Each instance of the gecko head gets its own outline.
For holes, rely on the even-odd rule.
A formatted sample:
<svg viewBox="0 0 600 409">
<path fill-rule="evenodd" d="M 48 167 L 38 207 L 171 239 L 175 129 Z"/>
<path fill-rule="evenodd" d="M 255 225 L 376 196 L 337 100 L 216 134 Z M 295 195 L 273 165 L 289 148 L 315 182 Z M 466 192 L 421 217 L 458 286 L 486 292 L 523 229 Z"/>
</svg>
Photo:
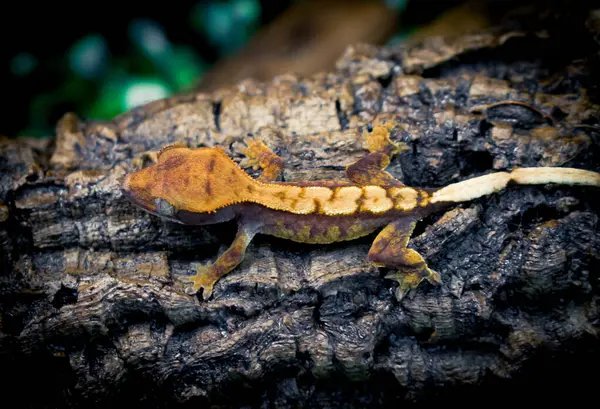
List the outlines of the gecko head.
<svg viewBox="0 0 600 409">
<path fill-rule="evenodd" d="M 235 162 L 227 156 L 221 148 L 205 148 L 191 149 L 173 144 L 162 149 L 158 154 L 156 163 L 125 176 L 121 184 L 122 193 L 136 205 L 151 213 L 167 219 L 178 221 L 178 214 L 182 213 L 191 214 L 213 213 L 222 208 L 241 201 L 242 193 L 247 191 L 247 185 L 252 182 L 251 178 L 239 168 Z"/>
</svg>

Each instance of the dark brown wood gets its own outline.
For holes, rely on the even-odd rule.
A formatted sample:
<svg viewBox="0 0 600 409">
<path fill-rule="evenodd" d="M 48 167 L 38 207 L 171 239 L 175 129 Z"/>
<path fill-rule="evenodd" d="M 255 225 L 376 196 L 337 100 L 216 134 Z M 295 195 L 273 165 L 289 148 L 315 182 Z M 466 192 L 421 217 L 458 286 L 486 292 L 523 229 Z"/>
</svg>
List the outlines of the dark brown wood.
<svg viewBox="0 0 600 409">
<path fill-rule="evenodd" d="M 285 75 L 263 84 L 250 81 L 209 94 L 190 94 L 148 104 L 105 123 L 85 122 L 70 114 L 64 116 L 52 141 L 8 140 L 0 141 L 0 370 L 3 374 L 3 403 L 17 398 L 20 407 L 105 407 L 110 404 L 207 407 L 368 407 L 433 402 L 513 403 L 523 391 L 538 402 L 568 395 L 572 402 L 592 392 L 593 380 L 580 369 L 598 369 L 600 210 L 597 190 L 578 187 L 515 187 L 503 193 L 463 205 L 420 222 L 411 243 L 442 276 L 443 285 L 437 289 L 426 283 L 399 304 L 394 297 L 395 283 L 382 278 L 386 271 L 370 267 L 365 259 L 372 239 L 327 246 L 306 246 L 262 236 L 253 241 L 241 266 L 218 282 L 208 303 L 177 291 L 172 278 L 211 260 L 233 239 L 234 226 L 189 227 L 167 224 L 131 206 L 118 191 L 119 179 L 144 161 L 146 153 L 178 140 L 193 146 L 222 145 L 237 160 L 241 160 L 242 138 L 269 124 L 280 128 L 283 136 L 264 141 L 286 160 L 285 181 L 343 177 L 345 166 L 364 154 L 361 134 L 376 117 L 394 118 L 404 130 L 392 137 L 412 147 L 391 163 L 389 172 L 411 186 L 437 187 L 489 172 L 524 166 L 568 166 L 600 171 L 598 88 L 598 18 L 591 12 L 574 9 L 518 14 L 492 30 L 448 40 L 433 38 L 411 48 L 349 47 L 335 71 L 306 78 Z"/>
<path fill-rule="evenodd" d="M 277 75 L 288 73 L 306 76 L 319 72 L 329 71 L 335 67 L 335 63 L 349 43 L 365 43 L 382 45 L 397 31 L 398 13 L 381 1 L 361 0 L 305 0 L 293 3 L 273 21 L 263 27 L 237 52 L 220 60 L 205 73 L 199 82 L 197 90 L 204 92 L 211 92 L 222 87 L 231 85 L 248 78 L 260 81 L 266 81 Z"/>
</svg>

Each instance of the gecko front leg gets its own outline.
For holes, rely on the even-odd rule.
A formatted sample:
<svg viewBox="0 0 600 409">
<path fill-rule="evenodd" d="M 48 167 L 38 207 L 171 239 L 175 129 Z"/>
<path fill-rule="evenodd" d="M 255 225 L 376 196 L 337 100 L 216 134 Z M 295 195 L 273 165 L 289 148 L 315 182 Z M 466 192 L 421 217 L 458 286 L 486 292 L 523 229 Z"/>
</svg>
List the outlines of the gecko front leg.
<svg viewBox="0 0 600 409">
<path fill-rule="evenodd" d="M 239 265 L 244 259 L 246 250 L 256 233 L 256 229 L 242 222 L 238 223 L 238 231 L 230 247 L 222 254 L 218 258 L 213 264 L 198 267 L 196 275 L 180 278 L 181 281 L 190 285 L 186 287 L 184 291 L 189 295 L 194 295 L 202 288 L 202 297 L 205 301 L 210 298 L 212 294 L 214 284 L 222 277 Z"/>
<path fill-rule="evenodd" d="M 390 124 L 375 126 L 371 133 L 366 134 L 366 148 L 371 152 L 354 163 L 346 167 L 346 176 L 353 182 L 360 185 L 395 186 L 402 186 L 404 184 L 385 171 L 392 157 L 400 152 L 410 149 L 403 143 L 394 143 L 389 137 Z"/>
<path fill-rule="evenodd" d="M 368 254 L 368 259 L 375 265 L 379 267 L 385 267 L 398 269 L 398 271 L 387 273 L 386 278 L 398 281 L 399 286 L 396 292 L 396 298 L 400 301 L 410 290 L 415 288 L 425 279 L 434 284 L 440 284 L 441 280 L 440 275 L 435 271 L 430 269 L 421 255 L 416 251 L 407 247 L 411 235 L 416 224 L 414 218 L 408 216 L 387 225 L 378 235 L 375 239 Z"/>
<path fill-rule="evenodd" d="M 257 179 L 261 181 L 269 182 L 276 181 L 283 171 L 284 166 L 284 162 L 282 158 L 278 156 L 259 139 L 260 138 L 268 137 L 270 133 L 277 132 L 270 128 L 266 128 L 260 131 L 259 138 L 248 138 L 246 140 L 247 148 L 242 152 L 246 155 L 246 159 L 243 163 L 243 166 L 251 166 L 256 170 L 259 166 L 262 170 L 262 174 Z"/>
</svg>

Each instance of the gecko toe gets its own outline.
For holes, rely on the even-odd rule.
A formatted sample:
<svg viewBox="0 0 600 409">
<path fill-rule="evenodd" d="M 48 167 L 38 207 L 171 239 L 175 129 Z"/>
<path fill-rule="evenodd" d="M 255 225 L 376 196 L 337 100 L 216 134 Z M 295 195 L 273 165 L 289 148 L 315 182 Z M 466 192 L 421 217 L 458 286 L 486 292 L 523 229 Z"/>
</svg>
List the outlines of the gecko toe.
<svg viewBox="0 0 600 409">
<path fill-rule="evenodd" d="M 425 277 L 431 284 L 436 285 L 441 285 L 442 283 L 441 277 L 439 273 L 435 271 L 428 268 L 427 269 L 428 274 Z"/>
<path fill-rule="evenodd" d="M 199 290 L 193 279 L 195 277 L 191 276 L 186 276 L 184 277 L 178 277 L 177 280 L 181 285 L 184 293 L 191 296 L 195 295 Z"/>
<path fill-rule="evenodd" d="M 415 290 L 424 279 L 435 285 L 441 285 L 441 277 L 439 273 L 427 267 L 423 268 L 414 270 L 401 270 L 388 273 L 385 278 L 397 281 L 399 285 L 395 293 L 397 301 L 401 301 L 408 293 L 412 298 L 415 294 Z"/>
<path fill-rule="evenodd" d="M 202 289 L 201 298 L 206 301 L 212 296 L 213 288 L 216 281 L 212 266 L 199 266 L 197 269 L 197 274 L 190 276 L 186 276 L 180 279 L 185 286 L 184 288 L 184 292 L 189 295 L 196 295 Z"/>
<path fill-rule="evenodd" d="M 198 284 L 196 280 L 192 281 L 187 281 L 188 285 L 184 287 L 184 291 L 186 294 L 191 296 L 196 295 L 202 290 L 201 295 L 202 300 L 207 301 L 212 295 L 213 285 L 203 284 Z"/>
<path fill-rule="evenodd" d="M 210 287 L 206 286 L 201 288 L 203 289 L 202 296 L 201 296 L 204 301 L 205 301 L 211 298 L 213 289 L 212 288 L 212 284 Z"/>
<path fill-rule="evenodd" d="M 212 296 L 213 288 L 215 281 L 211 276 L 209 267 L 203 266 L 198 268 L 198 273 L 195 275 L 182 277 L 178 279 L 183 285 L 183 291 L 188 295 L 192 296 L 197 294 L 202 289 L 201 298 L 206 301 Z"/>
</svg>

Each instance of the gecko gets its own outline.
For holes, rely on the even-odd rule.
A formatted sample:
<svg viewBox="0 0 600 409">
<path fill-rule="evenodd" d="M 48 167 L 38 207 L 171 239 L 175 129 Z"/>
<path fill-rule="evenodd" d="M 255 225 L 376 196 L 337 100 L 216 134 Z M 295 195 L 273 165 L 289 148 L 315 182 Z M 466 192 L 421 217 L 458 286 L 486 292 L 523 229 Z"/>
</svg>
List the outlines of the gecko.
<svg viewBox="0 0 600 409">
<path fill-rule="evenodd" d="M 346 180 L 331 180 L 296 182 L 278 181 L 284 169 L 284 160 L 262 142 L 260 136 L 247 138 L 244 153 L 247 164 L 262 171 L 258 177 L 252 177 L 219 146 L 193 148 L 177 143 L 166 145 L 156 155 L 155 163 L 127 175 L 122 179 L 121 190 L 126 198 L 145 211 L 168 221 L 189 225 L 205 225 L 233 221 L 237 222 L 237 232 L 231 244 L 213 263 L 198 267 L 195 274 L 176 278 L 183 282 L 184 292 L 190 295 L 201 294 L 202 299 L 207 300 L 211 297 L 215 283 L 243 262 L 249 244 L 258 233 L 303 243 L 326 244 L 357 239 L 377 232 L 366 257 L 371 265 L 392 270 L 384 277 L 399 282 L 394 296 L 399 300 L 425 280 L 437 286 L 442 283 L 440 274 L 430 268 L 420 253 L 407 246 L 417 222 L 430 214 L 444 210 L 451 206 L 502 191 L 513 184 L 524 185 L 562 184 L 600 187 L 600 173 L 581 169 L 561 167 L 528 167 L 486 174 L 438 188 L 419 188 L 407 186 L 385 170 L 393 157 L 410 148 L 402 142 L 393 142 L 390 136 L 395 124 L 391 122 L 380 123 L 375 121 L 370 132 L 364 131 L 366 153 L 345 168 Z"/>
</svg>

